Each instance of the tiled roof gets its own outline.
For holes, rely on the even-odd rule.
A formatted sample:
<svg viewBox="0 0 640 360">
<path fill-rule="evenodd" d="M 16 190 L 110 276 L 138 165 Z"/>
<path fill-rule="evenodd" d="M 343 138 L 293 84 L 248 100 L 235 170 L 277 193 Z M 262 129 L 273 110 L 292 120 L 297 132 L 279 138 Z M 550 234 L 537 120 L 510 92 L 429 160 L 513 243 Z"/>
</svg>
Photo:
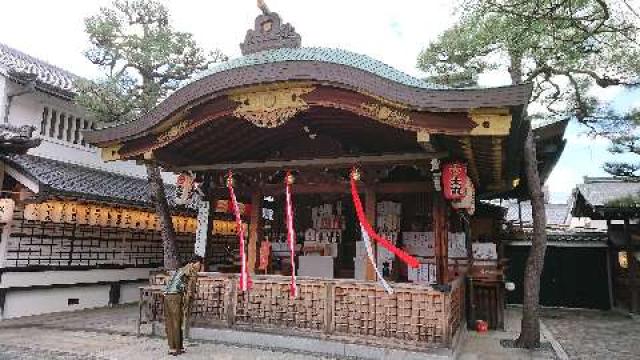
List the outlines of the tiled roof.
<svg viewBox="0 0 640 360">
<path fill-rule="evenodd" d="M 307 48 L 281 48 L 268 50 L 250 54 L 245 56 L 233 59 L 215 66 L 209 70 L 203 72 L 196 75 L 190 82 L 200 79 L 213 74 L 239 68 L 271 63 L 310 61 L 328 63 L 348 66 L 371 73 L 386 79 L 409 86 L 424 89 L 432 89 L 443 88 L 443 86 L 436 85 L 414 77 L 396 69 L 382 62 L 368 56 L 341 49 L 314 47 Z"/>
<path fill-rule="evenodd" d="M 585 200 L 590 206 L 597 207 L 605 206 L 610 202 L 631 196 L 640 196 L 640 182 L 634 181 L 626 181 L 622 179 L 612 178 L 585 178 L 585 184 L 577 184 L 577 191 L 583 196 Z"/>
<path fill-rule="evenodd" d="M 569 206 L 566 204 L 545 204 L 545 210 L 547 218 L 547 226 L 553 226 L 564 225 L 567 219 L 569 212 Z M 533 221 L 532 216 L 532 210 L 530 201 L 521 202 L 522 222 L 523 225 L 531 225 Z M 509 203 L 506 220 L 514 223 L 519 224 L 519 213 L 518 202 Z"/>
<path fill-rule="evenodd" d="M 0 43 L 0 73 L 10 77 L 18 81 L 22 81 L 24 76 L 35 74 L 37 82 L 36 85 L 42 90 L 51 92 L 67 97 L 72 97 L 75 91 L 74 82 L 80 77 L 65 70 L 12 48 L 4 44 Z"/>
<path fill-rule="evenodd" d="M 30 155 L 15 155 L 2 157 L 8 164 L 40 184 L 43 197 L 59 195 L 63 196 L 76 197 L 82 199 L 127 204 L 135 206 L 149 207 L 153 205 L 149 196 L 149 186 L 146 179 L 131 177 L 63 162 Z M 167 195 L 171 204 L 175 193 L 175 188 L 169 185 L 165 185 Z"/>
</svg>

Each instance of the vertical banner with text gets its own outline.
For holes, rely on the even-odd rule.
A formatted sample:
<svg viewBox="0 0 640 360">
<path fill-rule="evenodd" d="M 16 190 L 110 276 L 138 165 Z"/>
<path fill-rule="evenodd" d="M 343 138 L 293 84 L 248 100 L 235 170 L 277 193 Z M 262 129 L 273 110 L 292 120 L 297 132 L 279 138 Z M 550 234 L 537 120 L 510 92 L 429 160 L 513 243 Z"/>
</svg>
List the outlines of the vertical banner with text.
<svg viewBox="0 0 640 360">
<path fill-rule="evenodd" d="M 202 199 L 198 203 L 197 227 L 195 244 L 194 248 L 194 252 L 196 255 L 204 257 L 206 252 L 208 229 L 209 214 L 210 208 L 210 202 Z"/>
</svg>

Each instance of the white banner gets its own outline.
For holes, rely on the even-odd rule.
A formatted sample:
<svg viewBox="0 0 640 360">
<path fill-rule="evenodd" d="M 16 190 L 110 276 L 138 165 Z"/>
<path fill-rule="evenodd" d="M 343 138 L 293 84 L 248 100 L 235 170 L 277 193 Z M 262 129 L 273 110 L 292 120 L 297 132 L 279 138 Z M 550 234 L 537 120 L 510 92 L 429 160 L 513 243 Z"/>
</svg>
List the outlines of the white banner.
<svg viewBox="0 0 640 360">
<path fill-rule="evenodd" d="M 199 256 L 205 256 L 207 241 L 207 233 L 209 216 L 210 206 L 210 202 L 200 199 L 198 206 L 197 227 L 195 245 L 194 249 L 194 253 Z"/>
</svg>

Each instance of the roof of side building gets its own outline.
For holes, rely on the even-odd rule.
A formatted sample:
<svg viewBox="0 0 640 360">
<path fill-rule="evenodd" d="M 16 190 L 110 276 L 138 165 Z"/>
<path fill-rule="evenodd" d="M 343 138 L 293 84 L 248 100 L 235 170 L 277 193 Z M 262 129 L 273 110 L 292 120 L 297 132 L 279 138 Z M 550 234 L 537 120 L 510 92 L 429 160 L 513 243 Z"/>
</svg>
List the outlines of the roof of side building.
<svg viewBox="0 0 640 360">
<path fill-rule="evenodd" d="M 36 182 L 41 187 L 39 197 L 44 198 L 56 196 L 76 197 L 80 199 L 115 203 L 148 208 L 154 206 L 150 197 L 148 180 L 144 179 L 123 175 L 31 155 L 13 155 L 1 157 L 6 163 Z M 165 190 L 169 201 L 172 205 L 175 194 L 175 186 L 165 185 Z"/>
<path fill-rule="evenodd" d="M 80 77 L 68 71 L 56 66 L 50 64 L 4 44 L 0 43 L 0 73 L 10 78 L 15 81 L 23 83 L 29 75 L 36 75 L 36 87 L 43 91 L 67 98 L 72 98 L 75 93 L 75 88 L 74 84 Z"/>
</svg>

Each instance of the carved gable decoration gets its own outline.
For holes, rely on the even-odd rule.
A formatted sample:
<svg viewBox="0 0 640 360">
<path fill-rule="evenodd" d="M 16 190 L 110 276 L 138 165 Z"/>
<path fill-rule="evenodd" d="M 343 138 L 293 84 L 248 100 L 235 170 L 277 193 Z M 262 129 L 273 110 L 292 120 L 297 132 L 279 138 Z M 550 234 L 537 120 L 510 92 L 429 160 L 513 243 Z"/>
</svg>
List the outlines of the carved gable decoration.
<svg viewBox="0 0 640 360">
<path fill-rule="evenodd" d="M 313 91 L 314 87 L 307 87 L 279 88 L 262 90 L 251 92 L 234 94 L 230 94 L 229 98 L 239 104 L 234 113 L 235 116 L 249 121 L 258 127 L 267 128 L 272 128 L 280 126 L 292 118 L 301 111 L 307 110 L 309 106 L 301 96 Z"/>
<path fill-rule="evenodd" d="M 411 120 L 410 115 L 406 112 L 402 110 L 394 109 L 382 104 L 376 103 L 366 103 L 361 105 L 361 108 L 364 113 L 370 117 L 380 122 L 395 126 L 402 127 L 406 127 L 411 124 Z"/>
<path fill-rule="evenodd" d="M 262 6 L 258 5 L 264 14 L 258 16 L 255 21 L 255 28 L 252 30 L 248 30 L 244 42 L 240 44 L 242 54 L 245 55 L 270 49 L 285 48 L 299 48 L 301 45 L 301 36 L 297 33 L 292 25 L 288 23 L 282 25 L 282 20 L 278 14 L 270 11 L 262 2 Z"/>
</svg>

